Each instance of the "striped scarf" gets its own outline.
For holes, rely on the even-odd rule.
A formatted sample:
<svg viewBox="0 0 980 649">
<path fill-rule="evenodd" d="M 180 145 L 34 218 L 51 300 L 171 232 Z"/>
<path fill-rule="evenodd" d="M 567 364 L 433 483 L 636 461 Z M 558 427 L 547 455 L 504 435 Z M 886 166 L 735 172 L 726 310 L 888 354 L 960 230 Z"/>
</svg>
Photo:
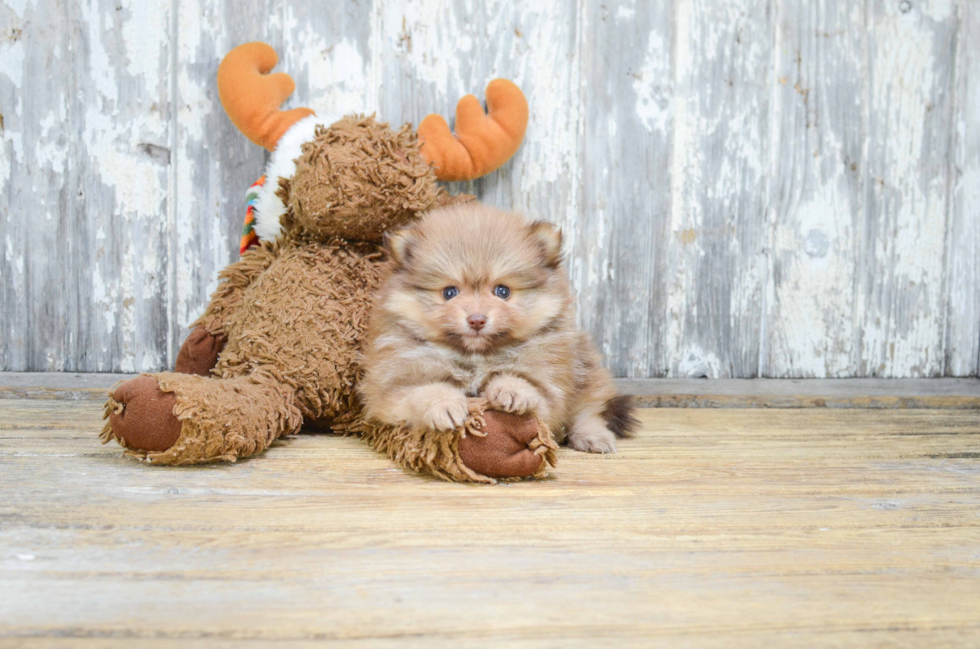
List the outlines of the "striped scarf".
<svg viewBox="0 0 980 649">
<path fill-rule="evenodd" d="M 259 240 L 258 234 L 254 230 L 255 217 L 254 212 L 255 206 L 258 201 L 259 189 L 264 186 L 267 177 L 263 175 L 249 188 L 246 195 L 247 205 L 247 209 L 241 237 L 240 250 L 240 254 L 244 254 L 249 248 L 258 244 Z"/>
</svg>

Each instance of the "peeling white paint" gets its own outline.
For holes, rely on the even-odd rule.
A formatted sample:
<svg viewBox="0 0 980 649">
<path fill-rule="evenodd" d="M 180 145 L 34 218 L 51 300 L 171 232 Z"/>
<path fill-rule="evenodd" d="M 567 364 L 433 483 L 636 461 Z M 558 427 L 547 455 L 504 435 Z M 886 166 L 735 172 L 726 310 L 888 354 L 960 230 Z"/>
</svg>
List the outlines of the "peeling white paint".
<svg viewBox="0 0 980 649">
<path fill-rule="evenodd" d="M 678 355 L 677 368 L 676 372 L 681 377 L 704 378 L 717 379 L 725 376 L 720 358 L 711 351 L 703 350 L 694 344 L 681 350 Z"/>
<path fill-rule="evenodd" d="M 34 156 L 34 166 L 62 175 L 67 172 L 68 156 L 69 151 L 64 142 L 60 142 L 55 136 L 55 129 L 59 129 L 66 118 L 64 104 L 60 104 L 58 114 L 52 111 L 39 121 L 40 135 L 35 145 Z"/>
<path fill-rule="evenodd" d="M 137 155 L 128 150 L 120 150 L 119 145 L 97 136 L 88 150 L 96 156 L 100 179 L 115 190 L 115 198 L 121 215 L 127 220 L 162 220 L 167 187 L 165 176 L 155 165 L 148 163 Z M 135 147 L 136 142 L 129 144 Z"/>
<path fill-rule="evenodd" d="M 5 239 L 5 260 L 10 267 L 12 267 L 19 276 L 23 276 L 24 272 L 24 257 L 21 251 L 15 248 L 13 240 L 8 235 Z"/>
<path fill-rule="evenodd" d="M 104 330 L 107 335 L 111 335 L 116 327 L 117 316 L 119 305 L 119 296 L 118 289 L 114 287 L 110 288 L 104 280 L 101 265 L 97 263 L 91 275 L 92 302 L 99 307 L 104 323 Z M 101 366 L 100 370 L 107 369 Z"/>
<path fill-rule="evenodd" d="M 228 264 L 226 247 L 219 245 L 221 238 L 214 237 L 209 224 L 220 223 L 217 206 L 212 205 L 211 185 L 207 163 L 212 162 L 215 171 L 219 162 L 209 154 L 201 155 L 208 145 L 208 127 L 214 103 L 214 78 L 211 74 L 203 76 L 197 70 L 192 77 L 192 64 L 206 56 L 217 64 L 231 44 L 221 47 L 215 35 L 210 51 L 204 45 L 204 36 L 216 31 L 207 21 L 209 14 L 199 0 L 182 0 L 182 9 L 177 15 L 178 40 L 176 82 L 178 114 L 176 149 L 171 154 L 174 161 L 170 188 L 169 217 L 173 231 L 165 233 L 176 240 L 169 252 L 168 279 L 173 284 L 167 288 L 172 327 L 181 330 L 189 325 L 203 309 L 200 288 L 195 281 L 195 277 L 209 274 L 202 266 L 200 242 L 204 239 L 212 242 L 210 247 L 224 259 L 215 268 Z M 229 194 L 240 196 L 243 188 L 229 188 Z M 191 187 L 199 191 L 181 191 Z"/>
<path fill-rule="evenodd" d="M 952 152 L 953 170 L 949 228 L 947 233 L 946 272 L 947 282 L 945 370 L 947 375 L 964 376 L 977 374 L 980 351 L 980 245 L 980 113 L 977 109 L 980 103 L 980 16 L 976 11 L 960 14 L 958 24 L 954 115 L 953 120 L 956 125 L 954 147 Z"/>
<path fill-rule="evenodd" d="M 465 22 L 458 19 L 450 4 L 439 0 L 408 0 L 404 2 L 383 3 L 382 21 L 385 40 L 395 45 L 395 49 L 414 72 L 416 81 L 428 84 L 434 88 L 438 97 L 450 100 L 448 89 L 452 81 L 456 87 L 464 86 L 457 60 L 457 49 L 444 46 L 449 42 L 455 43 L 457 39 L 465 40 L 467 28 Z"/>
<path fill-rule="evenodd" d="M 116 67 L 105 48 L 104 34 L 113 28 L 112 24 L 106 24 L 107 13 L 102 10 L 99 0 L 79 1 L 80 22 L 86 26 L 89 58 L 89 77 L 104 100 L 99 109 L 118 112 L 118 88 L 115 76 Z"/>
<path fill-rule="evenodd" d="M 863 342 L 868 371 L 880 375 L 930 376 L 938 374 L 942 368 L 943 312 L 943 258 L 945 246 L 946 175 L 922 174 L 922 163 L 934 157 L 936 144 L 924 129 L 935 99 L 945 92 L 937 86 L 935 37 L 932 27 L 908 20 L 896 8 L 889 8 L 877 21 L 874 36 L 876 51 L 871 90 L 874 135 L 879 137 L 872 145 L 869 180 L 877 211 L 885 226 L 872 244 L 877 267 L 892 269 L 890 278 L 883 277 L 868 289 L 879 295 L 864 295 L 859 302 L 864 330 Z"/>
<path fill-rule="evenodd" d="M 672 103 L 670 57 L 670 44 L 665 42 L 658 29 L 653 29 L 649 34 L 646 55 L 641 70 L 634 75 L 633 87 L 636 92 L 636 112 L 641 122 L 648 130 L 666 133 L 671 122 L 672 110 Z"/>
<path fill-rule="evenodd" d="M 13 155 L 14 150 L 13 143 L 9 146 L 6 144 L 12 140 L 6 135 L 0 139 L 0 189 L 5 193 L 10 180 L 13 167 Z"/>
<path fill-rule="evenodd" d="M 121 371 L 131 373 L 136 371 L 135 359 L 136 355 L 134 336 L 136 323 L 136 306 L 134 260 L 136 241 L 130 241 L 125 247 L 120 266 L 121 272 L 118 297 L 122 308 L 119 319 L 119 323 L 124 342 L 119 366 Z"/>
<path fill-rule="evenodd" d="M 926 1 L 913 3 L 913 7 L 922 13 L 922 15 L 927 17 L 934 21 L 939 22 L 947 20 L 953 17 L 954 7 L 953 0 L 930 0 Z"/>
<path fill-rule="evenodd" d="M 551 52 L 543 44 L 567 41 L 568 35 L 560 21 L 542 20 L 534 23 L 533 43 L 532 48 L 521 62 L 521 76 L 514 80 L 526 90 L 531 108 L 528 130 L 523 146 L 523 159 L 535 162 L 522 166 L 521 191 L 530 194 L 541 190 L 546 186 L 574 174 L 578 163 L 578 139 L 570 134 L 580 117 L 581 106 L 570 105 L 567 89 L 583 87 L 579 70 L 571 66 L 555 66 Z M 543 16 L 555 15 L 561 2 L 551 2 L 537 8 Z M 573 203 L 568 207 L 577 213 L 577 206 Z"/>
<path fill-rule="evenodd" d="M 0 39 L 0 77 L 4 77 L 8 78 L 14 87 L 18 88 L 22 87 L 23 81 L 23 72 L 26 53 L 23 41 L 19 39 Z"/>
<path fill-rule="evenodd" d="M 22 19 L 26 17 L 28 7 L 33 7 L 35 3 L 33 0 L 4 0 L 4 6 L 12 11 L 16 15 Z"/>
<path fill-rule="evenodd" d="M 694 67 L 694 52 L 687 39 L 678 38 L 678 43 L 674 53 L 674 85 L 677 96 L 673 102 L 674 140 L 672 151 L 670 231 L 677 232 L 690 230 L 696 232 L 701 228 L 701 212 L 699 203 L 692 203 L 686 196 L 692 188 L 702 186 L 700 160 L 695 154 L 698 126 L 690 105 L 692 101 L 691 77 Z M 667 349 L 678 350 L 683 348 L 685 314 L 690 313 L 691 307 L 692 280 L 686 264 L 681 264 L 675 256 L 680 256 L 681 250 L 674 247 L 670 265 L 675 271 L 667 280 L 670 288 L 667 293 Z M 680 36 L 690 34 L 693 27 L 693 2 L 681 1 L 675 7 L 675 30 Z M 680 376 L 688 376 L 688 365 L 682 369 L 679 363 L 674 361 Z"/>
<path fill-rule="evenodd" d="M 636 14 L 635 1 L 633 2 L 620 4 L 616 10 L 616 21 L 626 22 L 632 20 Z"/>
<path fill-rule="evenodd" d="M 769 210 L 771 234 L 765 320 L 762 337 L 764 373 L 771 377 L 843 377 L 855 375 L 854 363 L 860 352 L 854 320 L 861 228 L 854 226 L 865 218 L 860 185 L 866 159 L 861 150 L 861 134 L 866 126 L 864 101 L 867 73 L 863 9 L 856 5 L 845 7 L 821 0 L 809 29 L 799 29 L 777 16 L 775 47 L 776 65 L 770 133 L 769 173 L 773 179 Z"/>
<path fill-rule="evenodd" d="M 777 303 L 772 305 L 773 317 L 779 324 L 772 350 L 796 376 L 823 377 L 847 376 L 852 370 L 853 338 L 850 331 L 841 336 L 829 335 L 851 320 L 853 287 L 852 260 L 848 256 L 854 249 L 853 233 L 848 220 L 854 209 L 846 194 L 839 191 L 836 183 L 828 183 L 794 207 L 792 224 L 776 224 L 772 255 L 780 262 L 781 278 Z M 840 214 L 845 218 L 832 220 L 827 216 Z"/>
<path fill-rule="evenodd" d="M 40 336 L 32 356 L 9 354 L 15 369 L 67 369 L 81 333 L 92 370 L 145 370 L 170 364 L 174 349 L 158 348 L 162 333 L 190 323 L 216 285 L 216 270 L 230 262 L 242 210 L 241 193 L 261 168 L 261 153 L 214 131 L 218 119 L 213 74 L 219 58 L 246 36 L 281 43 L 279 69 L 296 76 L 298 89 L 290 103 L 333 112 L 373 112 L 396 125 L 437 111 L 451 120 L 458 97 L 471 92 L 480 97 L 488 80 L 505 75 L 525 89 L 532 116 L 524 146 L 504 171 L 452 191 L 477 191 L 484 200 L 558 222 L 564 232 L 572 281 L 602 347 L 619 373 L 724 376 L 752 369 L 745 352 L 759 339 L 761 366 L 806 375 L 929 375 L 943 370 L 975 372 L 978 343 L 976 254 L 980 172 L 975 156 L 956 160 L 948 187 L 939 143 L 952 138 L 935 128 L 935 111 L 948 112 L 947 48 L 955 28 L 967 30 L 976 17 L 952 0 L 844 4 L 820 0 L 813 11 L 781 15 L 793 3 L 776 3 L 768 16 L 747 0 L 719 3 L 678 0 L 672 8 L 550 0 L 537 3 L 382 0 L 313 9 L 288 4 L 276 9 L 253 35 L 226 28 L 227 15 L 252 12 L 221 0 L 182 0 L 174 16 L 172 4 L 79 0 L 66 26 L 58 15 L 37 30 L 41 2 L 4 0 L 3 14 L 30 25 L 25 38 L 0 40 L 0 94 L 6 125 L 0 137 L 0 208 L 31 213 L 33 233 L 19 221 L 2 225 L 2 291 L 18 308 L 50 302 L 51 286 L 82 271 L 87 289 L 56 318 L 61 328 Z M 830 77 L 841 70 L 810 66 L 807 57 L 835 51 L 837 65 L 867 79 L 853 106 L 810 92 L 805 109 L 796 114 L 781 89 L 771 65 L 786 54 L 770 36 L 790 17 L 802 31 L 817 34 L 822 20 L 846 12 L 851 29 L 824 29 L 800 67 Z M 651 222 L 669 239 L 655 249 L 656 263 L 618 262 L 625 231 Z M 603 61 L 596 34 L 605 24 L 628 35 L 636 50 Z M 765 230 L 767 188 L 798 172 L 788 183 L 788 208 Z M 83 242 L 69 242 L 48 264 L 42 254 L 64 223 L 83 223 Z M 976 35 L 957 33 L 957 75 L 976 74 Z M 866 111 L 859 136 L 844 137 L 824 123 L 842 110 Z M 771 148 L 783 136 L 816 150 L 788 165 Z M 873 209 L 877 231 L 854 231 L 849 215 Z M 977 141 L 976 120 L 960 120 L 957 143 Z M 61 93 L 50 80 L 73 70 L 81 75 Z M 69 308 L 91 311 L 87 332 L 80 332 Z M 867 139 L 852 171 L 840 160 Z M 53 62 L 52 78 L 36 80 L 39 60 Z M 810 88 L 805 79 L 787 94 L 801 102 Z M 669 174 L 643 162 L 657 157 L 669 160 Z M 976 106 L 959 82 L 956 104 Z M 323 18 L 332 11 L 344 16 L 344 29 Z M 946 232 L 948 193 L 957 206 Z M 795 118 L 800 123 L 781 134 L 777 125 Z M 766 282 L 767 258 L 780 279 Z M 8 183 L 22 181 L 15 203 Z M 613 97 L 605 75 L 618 75 Z M 64 261 L 88 266 L 62 271 Z"/>
<path fill-rule="evenodd" d="M 122 33 L 125 45 L 127 64 L 126 70 L 133 77 L 140 80 L 144 87 L 151 90 L 157 89 L 166 79 L 160 74 L 167 71 L 167 67 L 160 67 L 160 60 L 166 60 L 170 44 L 170 36 L 169 32 L 171 3 L 167 2 L 147 2 L 139 0 L 129 0 L 121 4 L 131 12 L 136 12 L 136 16 L 123 22 Z M 182 33 L 180 38 L 194 38 L 192 34 Z M 183 11 L 192 10 L 192 7 L 185 7 Z"/>
<path fill-rule="evenodd" d="M 764 228 L 767 146 L 764 116 L 769 112 L 765 79 L 769 62 L 769 22 L 748 2 L 730 2 L 705 8 L 692 1 L 679 1 L 675 6 L 674 88 L 670 231 L 684 233 L 693 245 L 673 246 L 669 249 L 666 342 L 671 375 L 688 376 L 682 360 L 692 348 L 726 350 L 720 376 L 756 374 L 766 266 Z M 719 84 L 718 70 L 725 71 Z"/>
<path fill-rule="evenodd" d="M 315 30 L 314 25 L 308 21 L 301 21 L 295 17 L 292 7 L 286 6 L 284 28 L 291 36 L 291 42 L 296 44 L 284 53 L 282 69 L 296 78 L 299 82 L 305 78 L 307 87 L 305 97 L 302 91 L 298 92 L 293 104 L 304 105 L 323 115 L 361 113 L 371 113 L 376 111 L 376 107 L 366 105 L 365 99 L 368 94 L 368 84 L 370 77 L 367 70 L 367 63 L 355 43 L 345 38 L 337 42 L 329 40 Z"/>
</svg>

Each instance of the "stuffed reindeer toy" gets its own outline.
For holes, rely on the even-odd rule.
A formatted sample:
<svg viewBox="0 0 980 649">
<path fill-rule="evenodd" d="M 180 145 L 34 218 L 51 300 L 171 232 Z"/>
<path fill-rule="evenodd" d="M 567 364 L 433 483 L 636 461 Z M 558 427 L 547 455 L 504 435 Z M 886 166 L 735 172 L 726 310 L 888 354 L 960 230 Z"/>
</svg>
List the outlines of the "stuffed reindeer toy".
<svg viewBox="0 0 980 649">
<path fill-rule="evenodd" d="M 479 399 L 472 400 L 470 418 L 453 433 L 376 424 L 364 418 L 355 388 L 360 372 L 359 355 L 371 314 L 371 303 L 386 269 L 385 232 L 410 223 L 427 210 L 473 197 L 448 195 L 436 182 L 475 179 L 501 166 L 517 151 L 525 131 L 529 111 L 523 94 L 513 83 L 498 78 L 486 87 L 487 114 L 471 94 L 457 104 L 455 136 L 443 118 L 430 114 L 415 131 L 407 124 L 397 131 L 367 115 L 327 116 L 305 108 L 279 109 L 295 88 L 288 74 L 270 74 L 278 55 L 264 43 L 248 43 L 230 52 L 218 68 L 218 90 L 231 121 L 252 141 L 272 151 L 263 179 L 251 188 L 241 259 L 221 271 L 219 286 L 179 352 L 174 373 L 144 374 L 113 388 L 107 403 L 103 442 L 115 439 L 130 455 L 155 464 L 180 465 L 243 458 L 260 453 L 280 437 L 308 427 L 358 435 L 402 466 L 448 480 L 490 483 L 496 479 L 542 476 L 555 459 L 556 443 L 538 419 L 491 410 Z"/>
</svg>

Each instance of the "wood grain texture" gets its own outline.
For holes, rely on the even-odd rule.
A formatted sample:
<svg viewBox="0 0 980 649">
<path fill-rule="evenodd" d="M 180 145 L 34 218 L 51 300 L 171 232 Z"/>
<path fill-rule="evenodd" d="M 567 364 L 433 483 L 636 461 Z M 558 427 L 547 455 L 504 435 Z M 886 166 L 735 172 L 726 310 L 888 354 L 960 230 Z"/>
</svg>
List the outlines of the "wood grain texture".
<svg viewBox="0 0 980 649">
<path fill-rule="evenodd" d="M 670 196 L 674 82 L 671 44 L 674 36 L 670 3 L 641 2 L 618 5 L 596 0 L 586 3 L 582 21 L 582 103 L 585 113 L 581 160 L 581 206 L 571 230 L 575 233 L 568 247 L 581 324 L 591 332 L 608 364 L 625 377 L 663 376 L 668 359 L 666 334 L 668 282 L 650 280 L 671 277 L 667 253 L 671 249 Z"/>
<path fill-rule="evenodd" d="M 667 343 L 669 351 L 668 373 L 673 376 L 720 378 L 759 375 L 759 342 L 766 268 L 766 220 L 769 89 L 772 82 L 770 20 L 770 6 L 750 0 L 723 3 L 681 0 L 675 3 L 675 79 L 674 126 L 671 175 L 670 258 L 667 276 Z"/>
<path fill-rule="evenodd" d="M 936 376 L 943 373 L 944 255 L 948 201 L 948 167 L 950 150 L 956 17 L 954 4 L 945 0 L 898 3 L 887 0 L 876 0 L 869 4 L 870 61 L 867 112 L 868 145 L 864 192 L 866 207 L 862 236 L 863 255 L 860 261 L 856 322 L 857 340 L 861 350 L 859 373 L 871 376 Z"/>
<path fill-rule="evenodd" d="M 167 243 L 172 230 L 167 215 L 171 205 L 171 143 L 173 124 L 171 6 L 167 3 L 144 3 L 101 0 L 89 3 L 65 2 L 69 32 L 66 55 L 71 63 L 69 122 L 73 130 L 67 148 L 72 179 L 71 198 L 64 206 L 63 217 L 71 226 L 58 241 L 37 250 L 49 268 L 63 268 L 69 277 L 48 293 L 34 296 L 42 304 L 63 305 L 73 311 L 67 319 L 74 352 L 64 357 L 64 370 L 131 371 L 168 362 L 169 304 L 167 277 L 171 251 Z M 29 336 L 61 329 L 57 320 L 40 323 Z M 33 17 L 41 25 L 46 23 L 43 13 Z M 33 146 L 46 146 L 42 138 Z"/>
<path fill-rule="evenodd" d="M 858 239 L 865 214 L 863 196 L 866 132 L 863 106 L 866 101 L 865 82 L 868 70 L 864 7 L 856 2 L 786 0 L 776 3 L 774 56 L 775 64 L 773 139 L 770 160 L 773 183 L 770 204 L 770 264 L 764 336 L 766 375 L 787 377 L 850 376 L 861 355 L 855 344 L 856 279 L 860 250 Z"/>
<path fill-rule="evenodd" d="M 958 10 L 959 30 L 956 37 L 956 45 L 953 132 L 954 149 L 951 160 L 949 181 L 952 187 L 947 244 L 947 290 L 945 354 L 945 374 L 952 376 L 965 376 L 977 373 L 980 360 L 980 13 L 976 6 L 959 5 Z"/>
<path fill-rule="evenodd" d="M 581 326 L 591 332 L 615 374 L 624 377 L 915 377 L 976 375 L 980 353 L 980 187 L 977 8 L 970 0 L 836 2 L 823 0 L 621 2 L 348 0 L 308 6 L 279 0 L 175 0 L 171 2 L 0 0 L 0 370 L 141 371 L 170 367 L 190 322 L 202 311 L 220 268 L 235 258 L 246 189 L 261 172 L 266 155 L 233 129 L 218 103 L 213 77 L 222 54 L 241 42 L 259 39 L 272 43 L 298 87 L 289 103 L 332 112 L 374 112 L 397 126 L 436 111 L 451 119 L 457 100 L 499 75 L 514 79 L 528 95 L 532 114 L 526 141 L 514 160 L 484 179 L 451 187 L 562 225 Z"/>
<path fill-rule="evenodd" d="M 74 106 L 72 90 L 71 33 L 66 4 L 53 0 L 39 3 L 20 12 L 5 4 L 0 5 L 0 113 L 3 117 L 0 139 L 0 230 L 2 237 L 0 272 L 0 367 L 52 370 L 66 369 L 79 345 L 73 338 L 78 332 L 77 306 L 64 299 L 63 287 L 74 285 L 78 242 L 70 242 L 77 229 L 72 209 L 79 196 L 71 171 L 69 144 L 77 136 L 73 129 Z M 70 263 L 54 264 L 48 252 L 60 250 L 59 258 Z"/>
<path fill-rule="evenodd" d="M 403 472 L 355 439 L 305 433 L 276 444 L 262 457 L 236 465 L 172 468 L 149 467 L 120 456 L 119 448 L 98 445 L 99 404 L 33 400 L 0 400 L 0 643 L 19 646 L 152 646 L 178 642 L 187 646 L 331 642 L 341 646 L 833 646 L 973 646 L 980 640 L 980 559 L 977 555 L 980 497 L 980 415 L 977 411 L 643 410 L 641 431 L 612 457 L 563 452 L 552 480 L 485 487 L 444 484 Z"/>
</svg>

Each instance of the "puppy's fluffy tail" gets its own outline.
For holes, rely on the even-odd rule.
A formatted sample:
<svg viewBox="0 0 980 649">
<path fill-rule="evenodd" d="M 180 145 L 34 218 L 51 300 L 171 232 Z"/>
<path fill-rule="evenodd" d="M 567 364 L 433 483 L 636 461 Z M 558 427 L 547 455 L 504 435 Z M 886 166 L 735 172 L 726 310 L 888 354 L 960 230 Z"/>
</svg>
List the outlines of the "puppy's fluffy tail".
<svg viewBox="0 0 980 649">
<path fill-rule="evenodd" d="M 610 430 L 619 438 L 624 438 L 632 436 L 641 423 L 634 415 L 635 408 L 632 397 L 628 395 L 618 395 L 607 401 L 602 412 L 602 416 Z"/>
</svg>

